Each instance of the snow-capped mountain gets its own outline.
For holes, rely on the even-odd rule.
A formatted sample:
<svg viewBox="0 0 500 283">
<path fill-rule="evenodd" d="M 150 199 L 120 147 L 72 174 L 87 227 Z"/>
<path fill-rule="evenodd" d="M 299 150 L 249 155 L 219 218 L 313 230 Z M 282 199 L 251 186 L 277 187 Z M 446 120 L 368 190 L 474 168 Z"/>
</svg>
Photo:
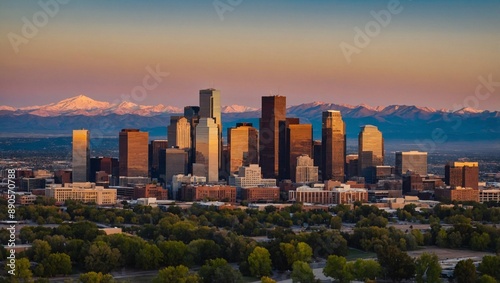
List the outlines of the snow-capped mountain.
<svg viewBox="0 0 500 283">
<path fill-rule="evenodd" d="M 226 106 L 222 107 L 221 112 L 224 113 L 235 113 L 248 112 L 260 110 L 257 108 L 239 105 L 228 105 L 230 106 Z"/>
<path fill-rule="evenodd" d="M 182 109 L 171 106 L 165 106 L 161 104 L 153 106 L 140 105 L 127 101 L 123 101 L 117 104 L 113 104 L 106 102 L 98 101 L 84 95 L 79 95 L 58 102 L 40 106 L 30 106 L 17 109 L 9 106 L 0 106 L 0 110 L 12 111 L 19 115 L 28 114 L 45 117 L 68 116 L 74 116 L 78 115 L 89 116 L 94 116 L 114 114 L 122 115 L 129 114 L 134 114 L 142 116 L 152 116 L 164 113 L 181 113 Z"/>
<path fill-rule="evenodd" d="M 376 125 L 384 133 L 384 138 L 420 140 L 430 139 L 436 129 L 441 129 L 445 132 L 448 139 L 459 140 L 500 140 L 500 111 L 484 111 L 467 108 L 456 110 L 437 109 L 407 105 L 371 106 L 363 104 L 355 106 L 346 104 L 338 104 L 322 102 L 313 102 L 288 107 L 287 112 L 287 117 L 298 117 L 302 123 L 309 123 L 313 125 L 313 134 L 316 140 L 321 138 L 322 118 L 322 112 L 329 110 L 339 110 L 346 125 L 346 132 L 349 137 L 356 137 L 359 132 L 359 127 L 369 124 Z M 17 136 L 39 134 L 68 135 L 73 129 L 84 128 L 113 138 L 122 128 L 140 128 L 160 136 L 164 135 L 169 120 L 169 116 L 184 113 L 182 109 L 161 104 L 153 106 L 141 105 L 131 102 L 125 101 L 118 103 L 112 103 L 97 101 L 85 96 L 81 95 L 58 102 L 41 106 L 26 107 L 18 109 L 7 106 L 0 106 L 0 126 L 3 136 L 13 135 Z M 223 132 L 240 122 L 251 122 L 257 129 L 259 125 L 260 109 L 237 105 L 222 107 Z M 106 127 L 102 127 L 102 116 L 106 116 Z"/>
</svg>

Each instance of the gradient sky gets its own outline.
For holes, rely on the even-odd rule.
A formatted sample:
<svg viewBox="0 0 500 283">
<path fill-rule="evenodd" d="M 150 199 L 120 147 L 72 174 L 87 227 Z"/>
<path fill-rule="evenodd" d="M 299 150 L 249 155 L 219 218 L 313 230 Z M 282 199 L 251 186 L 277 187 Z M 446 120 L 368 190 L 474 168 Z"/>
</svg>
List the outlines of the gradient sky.
<svg viewBox="0 0 500 283">
<path fill-rule="evenodd" d="M 132 102 L 149 105 L 162 103 L 179 107 L 198 104 L 198 89 L 213 87 L 221 90 L 223 105 L 237 104 L 260 107 L 260 96 L 272 94 L 286 95 L 288 106 L 315 101 L 338 103 L 379 105 L 408 104 L 451 109 L 471 99 L 479 82 L 478 77 L 491 75 L 495 82 L 500 82 L 500 1 L 400 1 L 403 10 L 392 18 L 359 54 L 354 54 L 349 65 L 339 46 L 342 41 L 354 46 L 355 26 L 363 29 L 373 18 L 370 12 L 386 9 L 389 1 L 346 1 L 245 0 L 219 18 L 213 0 L 151 1 L 88 1 L 72 0 L 61 6 L 59 12 L 15 53 L 9 39 L 9 32 L 22 36 L 23 17 L 32 20 L 34 14 L 42 10 L 37 1 L 3 1 L 0 6 L 0 104 L 18 107 L 46 104 L 81 94 L 103 101 L 115 101 L 141 83 L 147 72 L 145 67 L 159 64 L 161 71 L 171 73 L 157 87 L 149 91 L 145 100 Z M 479 105 L 468 104 L 480 109 L 500 110 L 500 85 L 487 100 L 479 100 Z M 238 1 L 219 0 L 224 3 Z"/>
</svg>

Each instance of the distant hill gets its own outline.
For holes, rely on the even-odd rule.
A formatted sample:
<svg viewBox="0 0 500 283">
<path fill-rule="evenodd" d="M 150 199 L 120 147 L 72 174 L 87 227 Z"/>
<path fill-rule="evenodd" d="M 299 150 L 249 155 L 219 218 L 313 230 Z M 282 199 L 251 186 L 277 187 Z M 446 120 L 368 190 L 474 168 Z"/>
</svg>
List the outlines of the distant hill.
<svg viewBox="0 0 500 283">
<path fill-rule="evenodd" d="M 328 110 L 337 110 L 341 112 L 346 125 L 347 134 L 349 138 L 356 138 L 360 127 L 367 124 L 377 125 L 383 133 L 385 139 L 392 139 L 412 140 L 419 139 L 441 139 L 445 134 L 447 140 L 458 140 L 462 141 L 477 140 L 500 140 L 500 111 L 484 111 L 467 108 L 452 112 L 444 109 L 437 110 L 433 108 L 402 105 L 392 105 L 385 107 L 373 107 L 366 105 L 357 106 L 318 102 L 313 102 L 292 106 L 287 109 L 287 117 L 299 117 L 302 123 L 313 123 L 314 139 L 321 139 L 321 120 L 322 112 Z M 0 136 L 70 136 L 73 129 L 84 128 L 90 129 L 93 136 L 116 137 L 122 128 L 139 128 L 150 132 L 150 136 L 165 137 L 170 115 L 181 115 L 182 110 L 176 107 L 160 105 L 152 106 L 143 106 L 128 102 L 122 102 L 118 104 L 97 101 L 82 95 L 48 105 L 27 107 L 18 109 L 8 106 L 0 106 L 0 127 L 2 131 Z M 223 115 L 224 137 L 227 132 L 227 128 L 233 126 L 238 122 L 252 122 L 257 129 L 259 125 L 260 110 L 253 108 L 239 105 L 223 106 Z"/>
</svg>

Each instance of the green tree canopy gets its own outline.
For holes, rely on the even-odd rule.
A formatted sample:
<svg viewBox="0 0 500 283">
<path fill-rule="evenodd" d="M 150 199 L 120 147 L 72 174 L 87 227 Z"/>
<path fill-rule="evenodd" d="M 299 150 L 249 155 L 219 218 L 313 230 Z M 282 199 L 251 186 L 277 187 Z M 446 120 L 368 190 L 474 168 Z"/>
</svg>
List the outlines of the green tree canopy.
<svg viewBox="0 0 500 283">
<path fill-rule="evenodd" d="M 500 281 L 500 256 L 495 256 L 487 255 L 482 258 L 482 262 L 479 264 L 478 269 L 482 274 L 486 274 L 491 276 L 495 278 Z"/>
<path fill-rule="evenodd" d="M 181 265 L 177 266 L 171 266 L 164 268 L 160 270 L 158 276 L 153 279 L 153 283 L 197 283 L 201 282 L 199 277 L 195 274 L 190 274 L 189 270 L 186 266 Z"/>
<path fill-rule="evenodd" d="M 309 283 L 314 282 L 315 278 L 312 270 L 307 262 L 299 261 L 297 261 L 293 263 L 291 275 L 292 281 L 294 283 Z"/>
<path fill-rule="evenodd" d="M 240 272 L 234 269 L 229 265 L 225 259 L 219 258 L 207 260 L 206 264 L 202 266 L 199 272 L 199 276 L 201 276 L 204 283 L 211 283 L 215 282 L 220 283 L 234 283 L 241 282 L 242 278 Z"/>
<path fill-rule="evenodd" d="M 354 278 L 352 272 L 351 274 L 350 266 L 348 265 L 345 257 L 334 255 L 330 255 L 327 260 L 325 268 L 323 269 L 323 273 L 327 276 L 331 277 L 342 283 L 346 282 L 350 282 Z"/>
<path fill-rule="evenodd" d="M 267 276 L 271 274 L 272 266 L 271 257 L 269 251 L 265 248 L 256 246 L 253 251 L 248 257 L 248 261 L 250 272 L 253 276 L 260 278 L 264 276 Z"/>
<path fill-rule="evenodd" d="M 412 278 L 415 273 L 415 266 L 414 261 L 407 253 L 403 252 L 395 246 L 390 245 L 386 247 L 379 250 L 377 254 L 378 260 L 383 269 L 385 276 L 395 281 L 400 281 L 404 279 Z"/>
<path fill-rule="evenodd" d="M 433 253 L 426 253 L 424 252 L 415 262 L 416 275 L 416 279 L 418 283 L 437 283 L 441 282 L 440 278 L 441 274 L 441 267 L 439 263 L 438 257 Z"/>
<path fill-rule="evenodd" d="M 120 257 L 121 255 L 119 250 L 115 248 L 112 249 L 106 242 L 100 241 L 95 241 L 90 247 L 87 255 L 84 260 L 85 268 L 90 271 L 100 272 L 107 273 L 112 270 L 118 266 Z"/>
<path fill-rule="evenodd" d="M 459 261 L 455 267 L 454 272 L 454 276 L 456 280 L 456 282 L 461 283 L 466 283 L 475 282 L 477 277 L 476 268 L 472 260 L 470 259 L 466 259 L 468 260 L 463 260 Z"/>
<path fill-rule="evenodd" d="M 112 275 L 110 274 L 104 274 L 100 272 L 98 273 L 91 271 L 93 272 L 88 272 L 80 275 L 79 277 L 79 281 L 83 283 L 111 283 L 115 282 Z"/>
</svg>

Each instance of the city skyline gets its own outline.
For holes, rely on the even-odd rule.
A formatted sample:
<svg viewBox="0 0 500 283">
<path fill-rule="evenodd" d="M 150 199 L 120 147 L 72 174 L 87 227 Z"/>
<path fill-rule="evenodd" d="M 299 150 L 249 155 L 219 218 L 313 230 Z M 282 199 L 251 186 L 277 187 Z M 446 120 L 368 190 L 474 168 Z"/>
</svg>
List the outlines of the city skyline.
<svg viewBox="0 0 500 283">
<path fill-rule="evenodd" d="M 499 38 L 496 28 L 500 23 L 497 16 L 500 6 L 497 1 L 435 1 L 431 2 L 389 1 L 346 2 L 342 1 L 281 1 L 269 3 L 264 1 L 242 1 L 222 12 L 210 1 L 152 1 L 147 4 L 132 1 L 103 3 L 76 1 L 60 1 L 56 13 L 27 37 L 23 33 L 24 22 L 33 22 L 33 16 L 44 9 L 36 2 L 4 2 L 0 4 L 1 27 L 0 51 L 0 90 L 1 104 L 16 107 L 50 103 L 82 93 L 92 97 L 111 102 L 131 93 L 138 86 L 143 86 L 145 76 L 156 72 L 158 76 L 147 81 L 147 94 L 132 102 L 147 105 L 163 104 L 176 106 L 196 104 L 197 97 L 189 95 L 205 88 L 216 87 L 225 93 L 222 105 L 241 104 L 258 108 L 257 96 L 276 94 L 287 95 L 289 105 L 299 104 L 306 95 L 311 100 L 355 105 L 364 103 L 375 106 L 406 104 L 452 109 L 455 105 L 468 103 L 474 108 L 490 110 L 500 109 L 500 99 L 493 95 L 476 103 L 469 99 L 483 83 L 482 94 L 487 90 L 493 93 L 499 80 L 500 67 L 496 62 Z M 358 30 L 364 31 L 391 5 L 395 3 L 387 23 L 379 19 L 380 31 L 368 39 L 366 46 L 354 43 Z M 349 57 L 340 46 L 344 43 L 359 49 Z"/>
</svg>

